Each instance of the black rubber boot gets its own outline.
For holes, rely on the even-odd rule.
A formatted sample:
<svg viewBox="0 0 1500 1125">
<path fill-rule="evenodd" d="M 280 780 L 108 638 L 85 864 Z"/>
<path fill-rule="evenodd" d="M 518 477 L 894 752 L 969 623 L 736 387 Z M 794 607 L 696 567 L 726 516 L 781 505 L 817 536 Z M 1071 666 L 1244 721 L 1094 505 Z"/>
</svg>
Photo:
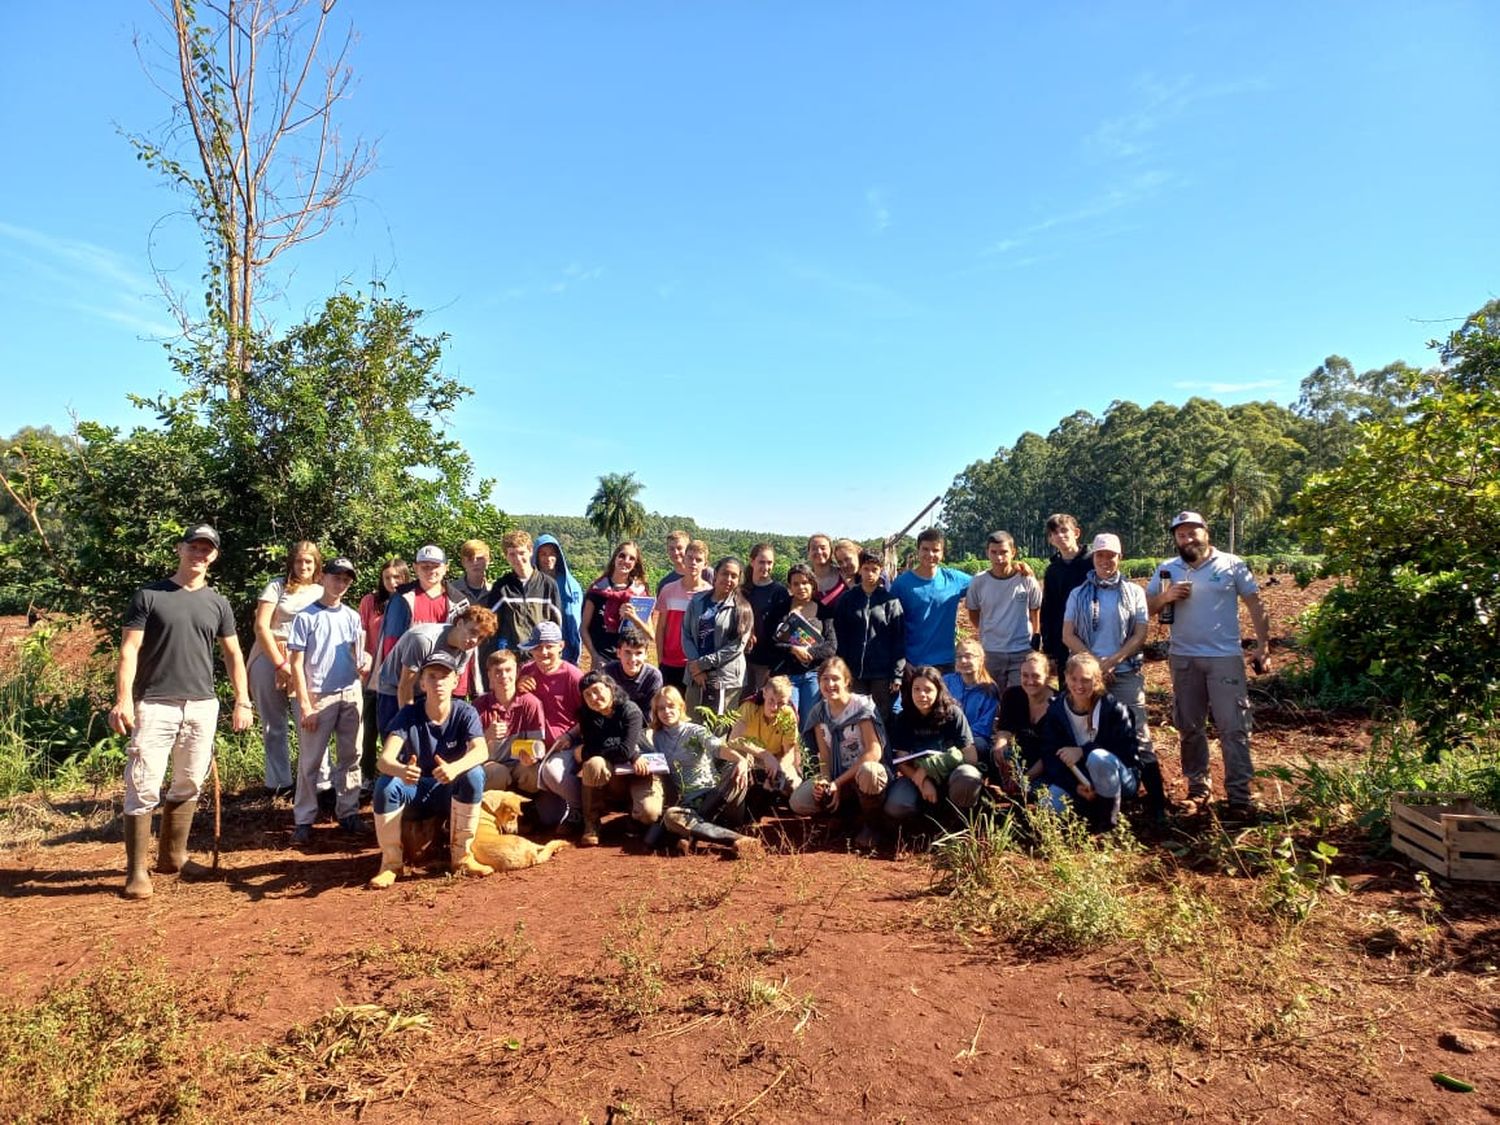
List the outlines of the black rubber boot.
<svg viewBox="0 0 1500 1125">
<path fill-rule="evenodd" d="M 750 855 L 760 854 L 762 850 L 759 839 L 744 835 L 733 830 L 704 820 L 699 820 L 689 829 L 689 835 L 693 840 L 726 846 L 732 849 L 737 858 L 744 858 Z"/>
<path fill-rule="evenodd" d="M 1140 784 L 1145 796 L 1145 809 L 1152 822 L 1161 823 L 1166 819 L 1167 807 L 1164 781 L 1158 761 L 1141 762 L 1139 770 Z"/>
</svg>

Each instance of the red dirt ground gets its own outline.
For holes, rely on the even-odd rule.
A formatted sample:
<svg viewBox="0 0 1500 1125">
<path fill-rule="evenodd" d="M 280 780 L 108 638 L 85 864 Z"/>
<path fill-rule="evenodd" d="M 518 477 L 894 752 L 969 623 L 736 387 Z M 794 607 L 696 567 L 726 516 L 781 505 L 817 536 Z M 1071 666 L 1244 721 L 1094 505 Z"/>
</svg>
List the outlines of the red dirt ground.
<svg viewBox="0 0 1500 1125">
<path fill-rule="evenodd" d="M 373 847 L 348 847 L 329 825 L 308 853 L 290 850 L 291 813 L 252 792 L 226 800 L 222 879 L 194 883 L 158 876 L 156 897 L 141 904 L 123 901 L 118 821 L 80 801 L 31 809 L 47 838 L 0 852 L 0 925 L 5 928 L 8 993 L 17 1001 L 100 964 L 161 962 L 170 973 L 225 1000 L 198 1029 L 203 1042 L 233 1053 L 276 1041 L 343 1002 L 429 1010 L 438 1032 L 387 1049 L 328 1106 L 300 1105 L 291 1093 L 267 1099 L 264 1086 L 203 1077 L 209 1114 L 263 1120 L 345 1113 L 380 1121 L 423 1117 L 506 1121 L 725 1120 L 1349 1120 L 1454 1122 L 1500 1116 L 1500 1047 L 1465 1056 L 1440 1045 L 1445 1031 L 1500 1032 L 1496 900 L 1486 887 L 1441 887 L 1441 952 L 1420 962 L 1379 941 L 1384 919 L 1412 917 L 1413 880 L 1406 864 L 1360 856 L 1352 840 L 1340 862 L 1354 889 L 1306 928 L 1293 976 L 1305 970 L 1316 1019 L 1296 1034 L 1216 1043 L 1171 1040 L 1159 1020 L 1162 965 L 1116 944 L 1077 957 L 1034 956 L 959 937 L 947 922 L 925 858 L 909 853 L 862 859 L 827 839 L 738 864 L 704 853 L 673 859 L 637 854 L 616 835 L 595 851 L 563 850 L 549 866 L 478 880 L 408 878 L 383 895 L 362 889 L 376 865 Z M 1259 764 L 1352 756 L 1368 743 L 1359 718 L 1264 712 L 1253 742 Z M 1320 594 L 1285 583 L 1266 590 L 1281 659 L 1294 615 Z M 1191 861 L 1202 837 L 1174 833 L 1169 842 L 1189 854 L 1183 884 L 1234 892 L 1233 881 Z M 1165 667 L 1149 666 L 1154 717 L 1166 720 Z M 1457 1095 L 1433 1084 L 1434 1071 L 1462 1074 L 1479 1092 Z M 212 821 L 200 813 L 192 846 L 206 860 Z M 1173 732 L 1161 728 L 1157 745 L 1173 778 Z M 1249 1008 L 1254 996 L 1226 992 L 1225 1005 Z M 1205 982 L 1182 979 L 1175 984 L 1213 996 Z M 1344 1055 L 1354 1024 L 1357 1057 Z"/>
</svg>

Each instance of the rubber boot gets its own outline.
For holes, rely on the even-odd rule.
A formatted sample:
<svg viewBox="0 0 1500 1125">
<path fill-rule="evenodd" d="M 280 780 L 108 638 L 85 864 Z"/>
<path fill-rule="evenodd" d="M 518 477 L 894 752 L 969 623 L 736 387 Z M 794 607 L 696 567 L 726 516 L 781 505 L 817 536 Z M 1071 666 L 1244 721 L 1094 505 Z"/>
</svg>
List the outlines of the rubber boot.
<svg viewBox="0 0 1500 1125">
<path fill-rule="evenodd" d="M 1160 823 L 1166 819 L 1167 805 L 1164 781 L 1158 761 L 1140 762 L 1139 771 L 1140 784 L 1145 796 L 1145 809 L 1152 822 Z"/>
<path fill-rule="evenodd" d="M 854 841 L 855 850 L 872 851 L 878 848 L 883 817 L 883 806 L 884 794 L 868 795 L 861 793 L 859 797 L 861 808 L 861 819 L 862 825 Z"/>
<path fill-rule="evenodd" d="M 582 785 L 582 805 L 583 827 L 579 842 L 579 847 L 591 847 L 598 846 L 600 838 L 599 808 L 604 796 L 600 790 L 587 785 Z"/>
<path fill-rule="evenodd" d="M 149 859 L 151 844 L 151 814 L 124 816 L 124 833 L 127 863 L 127 879 L 124 891 L 125 897 L 136 900 L 151 897 L 154 891 L 149 872 Z"/>
<path fill-rule="evenodd" d="M 179 802 L 163 801 L 156 871 L 166 874 L 179 874 L 185 879 L 201 877 L 207 873 L 207 868 L 188 859 L 188 840 L 198 801 L 193 800 Z"/>
<path fill-rule="evenodd" d="M 401 832 L 403 809 L 398 809 L 394 813 L 374 813 L 375 830 L 381 854 L 381 865 L 377 874 L 369 880 L 368 885 L 371 889 L 385 889 L 390 887 L 403 872 L 404 860 Z"/>
<path fill-rule="evenodd" d="M 477 860 L 472 853 L 472 844 L 480 821 L 481 805 L 461 803 L 455 800 L 450 805 L 450 871 L 456 875 L 487 876 L 494 873 L 494 868 Z"/>
<path fill-rule="evenodd" d="M 761 843 L 757 838 L 739 833 L 731 829 L 700 819 L 689 828 L 689 836 L 693 840 L 721 845 L 732 848 L 737 859 L 763 854 Z"/>
</svg>

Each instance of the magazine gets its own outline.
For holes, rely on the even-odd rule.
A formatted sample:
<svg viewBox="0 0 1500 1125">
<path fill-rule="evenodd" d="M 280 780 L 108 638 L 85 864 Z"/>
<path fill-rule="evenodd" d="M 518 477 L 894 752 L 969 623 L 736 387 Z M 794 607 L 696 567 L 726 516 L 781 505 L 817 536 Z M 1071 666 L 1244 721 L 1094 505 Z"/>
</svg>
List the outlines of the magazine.
<svg viewBox="0 0 1500 1125">
<path fill-rule="evenodd" d="M 640 759 L 646 762 L 650 773 L 654 775 L 664 775 L 669 773 L 669 768 L 665 755 L 661 753 L 650 752 L 639 755 Z M 615 765 L 613 773 L 617 776 L 633 775 L 635 772 L 633 763 Z"/>
</svg>

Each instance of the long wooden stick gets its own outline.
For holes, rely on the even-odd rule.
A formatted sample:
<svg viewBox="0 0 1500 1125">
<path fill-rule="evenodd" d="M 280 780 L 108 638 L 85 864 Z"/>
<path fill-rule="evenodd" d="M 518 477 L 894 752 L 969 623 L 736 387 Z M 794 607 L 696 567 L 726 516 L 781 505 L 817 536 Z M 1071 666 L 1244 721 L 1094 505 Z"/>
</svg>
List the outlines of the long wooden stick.
<svg viewBox="0 0 1500 1125">
<path fill-rule="evenodd" d="M 221 815 L 221 791 L 220 776 L 217 764 L 216 753 L 211 753 L 211 774 L 213 786 L 214 806 L 212 870 L 217 873 L 220 868 Z"/>
<path fill-rule="evenodd" d="M 902 537 L 930 510 L 943 499 L 941 495 L 936 496 L 904 526 L 901 530 L 886 538 L 885 544 L 888 548 L 899 542 Z"/>
</svg>

